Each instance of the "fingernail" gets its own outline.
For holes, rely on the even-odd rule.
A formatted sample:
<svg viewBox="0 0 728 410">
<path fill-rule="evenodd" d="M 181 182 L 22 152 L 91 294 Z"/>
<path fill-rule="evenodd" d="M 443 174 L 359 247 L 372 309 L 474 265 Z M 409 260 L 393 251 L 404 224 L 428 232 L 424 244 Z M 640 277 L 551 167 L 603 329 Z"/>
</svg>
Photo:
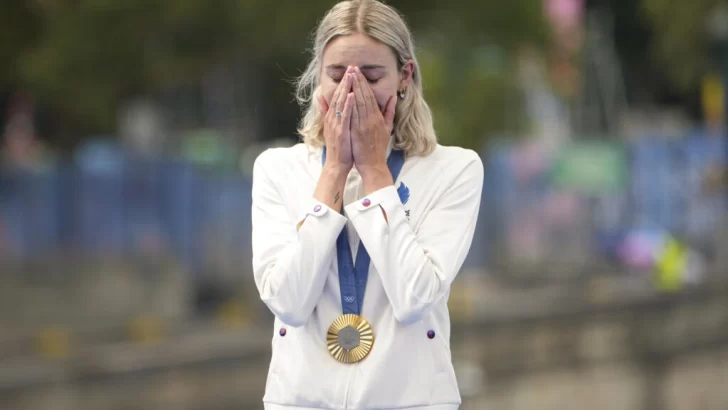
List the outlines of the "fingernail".
<svg viewBox="0 0 728 410">
<path fill-rule="evenodd" d="M 358 74 L 360 71 L 358 66 L 356 66 L 355 69 L 355 70 Z"/>
</svg>

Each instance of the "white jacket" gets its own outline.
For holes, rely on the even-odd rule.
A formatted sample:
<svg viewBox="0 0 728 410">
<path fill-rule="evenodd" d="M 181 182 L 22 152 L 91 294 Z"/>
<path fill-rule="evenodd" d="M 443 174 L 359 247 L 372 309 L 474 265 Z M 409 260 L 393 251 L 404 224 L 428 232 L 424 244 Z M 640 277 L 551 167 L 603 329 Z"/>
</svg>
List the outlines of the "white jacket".
<svg viewBox="0 0 728 410">
<path fill-rule="evenodd" d="M 478 214 L 483 183 L 483 164 L 476 152 L 462 148 L 438 146 L 430 156 L 408 158 L 395 184 L 368 195 L 370 206 L 364 206 L 361 178 L 355 169 L 350 173 L 344 195 L 344 215 L 314 200 L 313 195 L 322 167 L 321 150 L 298 144 L 292 147 L 269 149 L 257 158 L 254 167 L 252 203 L 253 263 L 255 279 L 261 298 L 275 316 L 271 362 L 263 400 L 266 410 L 334 409 L 339 410 L 402 409 L 457 410 L 461 401 L 450 353 L 450 322 L 447 302 L 451 284 L 462 265 L 471 244 Z M 363 241 L 371 260 L 361 315 L 371 323 L 376 339 L 372 350 L 364 360 L 355 364 L 343 364 L 333 359 L 327 350 L 326 336 L 329 326 L 342 312 L 336 255 L 336 239 L 346 224 L 355 258 L 359 240 Z M 403 205 L 396 190 L 403 182 L 409 190 L 409 199 Z M 388 223 L 380 208 L 386 212 Z"/>
</svg>

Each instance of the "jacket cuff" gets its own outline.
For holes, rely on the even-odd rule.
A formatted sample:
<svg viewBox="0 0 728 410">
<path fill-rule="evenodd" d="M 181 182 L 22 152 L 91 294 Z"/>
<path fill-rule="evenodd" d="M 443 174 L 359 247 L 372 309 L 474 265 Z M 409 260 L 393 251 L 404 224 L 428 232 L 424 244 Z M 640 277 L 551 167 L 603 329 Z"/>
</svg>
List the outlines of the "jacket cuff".
<svg viewBox="0 0 728 410">
<path fill-rule="evenodd" d="M 394 185 L 391 185 L 376 191 L 368 195 L 363 198 L 351 203 L 345 207 L 345 211 L 349 219 L 353 220 L 359 216 L 372 212 L 383 216 L 380 207 L 386 211 L 400 204 L 400 200 L 398 192 Z"/>
<path fill-rule="evenodd" d="M 347 220 L 345 216 L 329 207 L 323 203 L 314 199 L 311 199 L 305 204 L 299 212 L 298 224 L 303 223 L 301 230 L 304 226 L 313 224 L 318 225 L 330 226 L 335 229 L 337 235 L 346 224 Z"/>
</svg>

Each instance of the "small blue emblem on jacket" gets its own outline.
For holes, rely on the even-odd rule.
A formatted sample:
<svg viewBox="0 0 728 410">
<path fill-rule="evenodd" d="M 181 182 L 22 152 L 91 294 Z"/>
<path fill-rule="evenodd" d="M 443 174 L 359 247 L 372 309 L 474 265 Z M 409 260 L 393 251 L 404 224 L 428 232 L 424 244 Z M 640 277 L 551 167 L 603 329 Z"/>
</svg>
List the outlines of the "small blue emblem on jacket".
<svg viewBox="0 0 728 410">
<path fill-rule="evenodd" d="M 402 203 L 402 204 L 406 204 L 408 202 L 410 194 L 409 189 L 404 183 L 400 183 L 400 185 L 398 189 L 397 190 L 399 196 Z"/>
</svg>

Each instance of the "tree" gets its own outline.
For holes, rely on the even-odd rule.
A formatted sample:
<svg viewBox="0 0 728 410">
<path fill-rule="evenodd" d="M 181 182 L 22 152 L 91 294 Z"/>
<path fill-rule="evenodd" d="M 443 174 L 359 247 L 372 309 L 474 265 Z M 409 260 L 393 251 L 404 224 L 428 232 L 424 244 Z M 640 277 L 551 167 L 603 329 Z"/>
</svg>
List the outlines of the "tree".
<svg viewBox="0 0 728 410">
<path fill-rule="evenodd" d="M 707 28 L 708 14 L 723 0 L 697 0 L 686 2 L 677 2 L 666 0 L 642 0 L 642 10 L 648 24 L 652 29 L 654 41 L 651 46 L 651 54 L 656 60 L 656 68 L 660 67 L 665 70 L 669 78 L 680 90 L 684 92 L 694 89 L 709 68 L 709 42 Z"/>
<path fill-rule="evenodd" d="M 280 0 L 274 4 L 261 0 L 124 0 L 44 0 L 31 3 L 18 1 L 14 6 L 10 27 L 27 29 L 14 31 L 20 40 L 9 45 L 0 42 L 0 53 L 13 63 L 10 70 L 0 71 L 0 84 L 23 84 L 54 109 L 65 136 L 62 143 L 71 145 L 84 135 L 92 133 L 112 133 L 119 102 L 133 95 L 154 95 L 178 87 L 197 86 L 202 76 L 217 65 L 241 59 L 255 70 L 254 78 L 267 92 L 255 96 L 266 109 L 267 135 L 273 137 L 293 133 L 299 109 L 292 102 L 290 85 L 283 80 L 292 80 L 305 65 L 307 56 L 303 51 L 318 20 L 333 2 L 320 0 L 306 1 Z M 391 3 L 407 16 L 420 41 L 427 93 L 437 116 L 437 128 L 447 141 L 473 147 L 486 132 L 499 131 L 512 125 L 506 114 L 508 110 L 517 110 L 517 104 L 504 103 L 504 97 L 516 92 L 512 78 L 513 52 L 522 43 L 539 43 L 544 37 L 540 0 L 515 0 L 508 2 L 449 2 L 403 0 Z"/>
</svg>

